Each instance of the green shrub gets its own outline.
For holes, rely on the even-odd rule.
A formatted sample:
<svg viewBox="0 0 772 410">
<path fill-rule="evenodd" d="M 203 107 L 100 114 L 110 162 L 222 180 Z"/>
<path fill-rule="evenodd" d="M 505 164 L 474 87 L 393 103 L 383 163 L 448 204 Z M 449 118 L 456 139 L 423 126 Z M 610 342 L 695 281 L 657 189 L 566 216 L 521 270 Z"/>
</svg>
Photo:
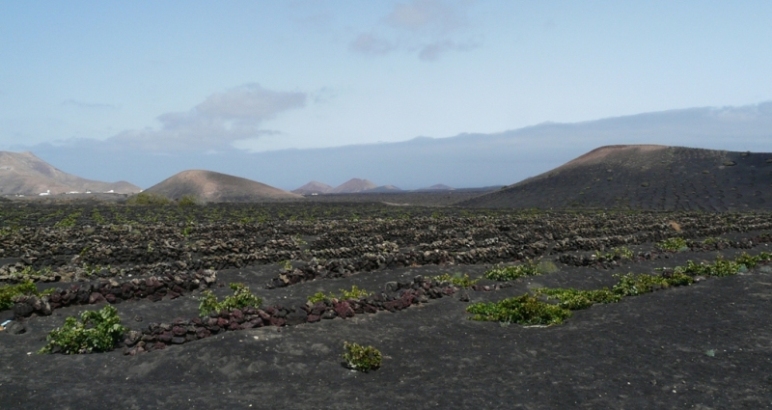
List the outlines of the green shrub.
<svg viewBox="0 0 772 410">
<path fill-rule="evenodd" d="M 615 275 L 619 278 L 618 283 L 611 289 L 614 293 L 620 296 L 634 296 L 654 291 L 656 287 L 663 288 L 667 288 L 673 286 L 682 286 L 692 284 L 693 280 L 691 277 L 680 272 L 675 272 L 669 277 L 654 275 L 640 274 L 636 275 L 631 273 L 623 275 Z"/>
<path fill-rule="evenodd" d="M 194 206 L 198 204 L 198 203 L 195 197 L 191 195 L 184 195 L 177 201 L 177 205 L 181 207 L 185 207 Z"/>
<path fill-rule="evenodd" d="M 663 251 L 674 252 L 678 252 L 685 251 L 689 250 L 686 240 L 682 238 L 678 237 L 672 237 L 674 238 L 669 238 L 660 242 L 656 245 L 659 249 Z"/>
<path fill-rule="evenodd" d="M 536 269 L 539 274 L 550 274 L 559 271 L 559 269 L 553 261 L 549 260 L 542 260 L 537 263 Z"/>
<path fill-rule="evenodd" d="M 571 310 L 579 310 L 588 308 L 594 304 L 599 303 L 614 303 L 621 300 L 622 296 L 606 288 L 595 290 L 580 290 L 569 288 L 542 288 L 535 291 L 535 292 L 546 296 L 550 299 L 556 299 L 559 301 L 558 306 Z"/>
<path fill-rule="evenodd" d="M 326 295 L 322 292 L 317 292 L 307 298 L 309 302 L 313 303 L 326 302 L 330 301 L 335 298 L 334 294 L 332 292 L 328 295 Z"/>
<path fill-rule="evenodd" d="M 490 321 L 495 321 L 509 323 L 516 323 L 524 325 L 544 325 L 559 324 L 572 315 L 570 310 L 559 306 L 539 301 L 536 297 L 529 294 L 525 294 L 520 296 L 510 298 L 497 302 L 485 303 L 487 302 L 476 303 L 467 307 L 467 312 L 472 314 L 471 320 Z"/>
<path fill-rule="evenodd" d="M 318 292 L 307 298 L 309 302 L 313 303 L 324 302 L 329 302 L 341 300 L 357 300 L 368 296 L 372 293 L 359 288 L 354 284 L 350 290 L 340 289 L 340 294 L 338 295 L 332 292 L 326 295 L 322 292 Z"/>
<path fill-rule="evenodd" d="M 497 266 L 484 273 L 485 278 L 498 281 L 507 281 L 514 280 L 521 277 L 539 275 L 541 273 L 537 264 L 531 261 L 528 261 L 522 264 L 511 266 Z"/>
<path fill-rule="evenodd" d="M 748 266 L 730 260 L 726 260 L 719 256 L 713 264 L 705 263 L 696 263 L 690 260 L 687 263 L 685 267 L 678 267 L 674 269 L 676 273 L 691 275 L 701 275 L 722 277 L 734 275 L 748 268 Z M 749 256 L 741 259 L 746 263 L 752 263 L 755 268 L 757 263 L 755 258 Z"/>
<path fill-rule="evenodd" d="M 343 358 L 347 366 L 352 369 L 363 372 L 368 372 L 380 368 L 382 364 L 382 355 L 379 350 L 372 346 L 363 346 L 356 343 L 352 343 L 344 342 L 344 351 Z"/>
<path fill-rule="evenodd" d="M 38 353 L 51 353 L 78 354 L 96 352 L 105 352 L 113 349 L 127 329 L 121 325 L 116 309 L 109 305 L 97 311 L 88 311 L 81 313 L 80 320 L 75 317 L 67 317 L 63 326 L 51 331 L 47 337 L 47 344 Z"/>
<path fill-rule="evenodd" d="M 43 292 L 38 292 L 37 288 L 34 282 L 30 280 L 26 280 L 16 285 L 6 285 L 0 286 L 0 310 L 4 310 L 12 308 L 14 304 L 13 299 L 19 295 L 27 295 L 44 296 L 53 292 L 53 288 Z"/>
<path fill-rule="evenodd" d="M 70 228 L 75 226 L 79 217 L 81 216 L 81 212 L 73 212 L 73 213 L 64 218 L 56 223 L 53 227 L 60 228 Z"/>
<path fill-rule="evenodd" d="M 137 194 L 133 195 L 126 200 L 126 205 L 167 205 L 171 203 L 170 199 L 167 198 L 161 195 L 156 194 L 147 192 L 142 192 Z"/>
<path fill-rule="evenodd" d="M 200 316 L 205 316 L 214 312 L 228 311 L 234 309 L 240 309 L 250 307 L 259 308 L 262 304 L 262 299 L 251 293 L 248 286 L 241 283 L 232 283 L 228 286 L 235 292 L 232 296 L 228 296 L 222 301 L 218 301 L 217 297 L 212 292 L 208 290 L 203 291 L 200 298 L 199 310 Z"/>
<path fill-rule="evenodd" d="M 473 280 L 469 278 L 468 274 L 464 274 L 462 277 L 460 274 L 451 275 L 445 272 L 445 274 L 432 277 L 432 279 L 438 282 L 448 282 L 458 287 L 464 288 L 468 288 L 475 285 L 479 280 L 478 278 Z"/>
</svg>

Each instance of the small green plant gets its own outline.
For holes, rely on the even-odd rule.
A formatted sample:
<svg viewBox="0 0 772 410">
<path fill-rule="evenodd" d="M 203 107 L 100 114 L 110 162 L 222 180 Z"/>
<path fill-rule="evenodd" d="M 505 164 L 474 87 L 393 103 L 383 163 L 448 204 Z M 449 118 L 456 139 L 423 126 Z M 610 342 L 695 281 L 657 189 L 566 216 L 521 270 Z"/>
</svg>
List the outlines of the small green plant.
<svg viewBox="0 0 772 410">
<path fill-rule="evenodd" d="M 38 278 L 50 277 L 52 273 L 52 269 L 48 266 L 44 267 L 39 270 L 36 270 L 30 266 L 25 266 L 23 269 L 11 272 L 9 276 L 11 276 L 14 280 L 25 281 Z"/>
<path fill-rule="evenodd" d="M 107 225 L 107 221 L 101 214 L 97 209 L 93 209 L 91 219 L 98 225 Z"/>
<path fill-rule="evenodd" d="M 606 288 L 594 290 L 580 290 L 569 288 L 565 289 L 561 288 L 541 288 L 534 291 L 538 294 L 546 295 L 548 299 L 556 299 L 559 301 L 558 306 L 571 310 L 579 310 L 588 308 L 597 303 L 615 303 L 621 300 L 622 296 Z"/>
<path fill-rule="evenodd" d="M 672 252 L 680 252 L 689 250 L 686 240 L 680 237 L 674 237 L 672 238 L 668 238 L 656 244 L 657 248 L 663 251 Z"/>
<path fill-rule="evenodd" d="M 726 260 L 719 256 L 714 263 L 696 263 L 690 260 L 687 263 L 685 267 L 676 267 L 674 271 L 677 273 L 691 275 L 702 275 L 722 277 L 734 275 L 749 268 L 747 264 L 752 264 L 751 268 L 756 266 L 757 260 L 753 257 L 751 257 L 747 255 L 737 258 L 741 260 L 745 263 L 739 263 L 736 261 Z"/>
<path fill-rule="evenodd" d="M 637 275 L 630 273 L 623 275 L 615 275 L 619 278 L 618 283 L 611 289 L 614 293 L 623 297 L 628 296 L 634 296 L 654 291 L 657 288 L 666 288 L 674 286 L 684 286 L 693 283 L 693 279 L 689 276 L 680 272 L 676 272 L 669 276 L 639 274 Z"/>
<path fill-rule="evenodd" d="M 12 308 L 14 304 L 13 298 L 20 295 L 39 296 L 44 296 L 52 293 L 55 289 L 49 289 L 40 293 L 32 280 L 26 280 L 22 282 L 14 285 L 6 285 L 0 286 L 0 310 L 4 310 Z"/>
<path fill-rule="evenodd" d="M 47 344 L 38 353 L 53 353 L 76 354 L 111 351 L 127 330 L 122 324 L 116 310 L 113 306 L 109 305 L 97 311 L 88 311 L 81 313 L 80 320 L 75 317 L 67 317 L 63 326 L 52 330 L 47 337 Z"/>
<path fill-rule="evenodd" d="M 214 313 L 249 307 L 259 308 L 262 304 L 262 299 L 251 293 L 248 286 L 242 283 L 232 283 L 228 286 L 235 292 L 232 296 L 228 296 L 222 301 L 218 301 L 217 297 L 209 290 L 203 291 L 200 298 L 199 311 L 201 317 L 205 316 L 211 313 Z"/>
<path fill-rule="evenodd" d="M 195 197 L 191 195 L 184 195 L 177 201 L 177 205 L 181 207 L 188 207 L 197 205 L 197 201 Z"/>
<path fill-rule="evenodd" d="M 445 274 L 432 277 L 432 279 L 438 282 L 448 282 L 458 287 L 464 288 L 468 288 L 475 285 L 480 279 L 470 279 L 468 274 L 464 274 L 462 277 L 460 274 L 451 275 L 445 272 Z"/>
<path fill-rule="evenodd" d="M 282 263 L 282 270 L 286 272 L 289 272 L 293 270 L 293 268 L 292 264 L 290 260 L 287 260 Z"/>
<path fill-rule="evenodd" d="M 56 228 L 61 228 L 61 229 L 74 227 L 76 225 L 77 221 L 81 214 L 81 212 L 73 212 L 73 213 L 59 221 L 53 226 Z"/>
<path fill-rule="evenodd" d="M 528 261 L 522 264 L 510 266 L 497 266 L 484 273 L 485 278 L 498 281 L 507 281 L 514 280 L 521 277 L 528 276 L 533 276 L 541 274 L 538 265 L 532 261 Z"/>
<path fill-rule="evenodd" d="M 343 358 L 348 368 L 366 373 L 368 372 L 380 368 L 382 364 L 382 355 L 379 350 L 372 346 L 364 346 L 354 343 L 344 342 L 344 351 Z"/>
<path fill-rule="evenodd" d="M 718 243 L 722 240 L 720 238 L 714 237 L 707 237 L 709 238 L 705 238 L 701 243 L 705 245 L 713 245 Z"/>
<path fill-rule="evenodd" d="M 141 192 L 130 197 L 126 200 L 126 204 L 129 205 L 150 206 L 167 205 L 171 203 L 171 200 L 163 196 L 157 194 L 145 192 Z"/>
<path fill-rule="evenodd" d="M 473 304 L 467 307 L 467 312 L 472 314 L 471 320 L 490 321 L 495 321 L 509 323 L 516 323 L 524 325 L 545 325 L 560 324 L 566 319 L 571 316 L 571 311 L 560 306 L 551 304 L 539 300 L 534 296 L 529 294 L 525 294 L 520 296 L 510 298 L 497 302 L 482 302 Z"/>
<path fill-rule="evenodd" d="M 312 303 L 337 301 L 342 300 L 355 300 L 367 297 L 372 293 L 359 288 L 354 284 L 350 290 L 340 289 L 340 294 L 336 295 L 333 291 L 326 295 L 322 292 L 318 292 L 308 297 L 308 301 Z"/>
</svg>

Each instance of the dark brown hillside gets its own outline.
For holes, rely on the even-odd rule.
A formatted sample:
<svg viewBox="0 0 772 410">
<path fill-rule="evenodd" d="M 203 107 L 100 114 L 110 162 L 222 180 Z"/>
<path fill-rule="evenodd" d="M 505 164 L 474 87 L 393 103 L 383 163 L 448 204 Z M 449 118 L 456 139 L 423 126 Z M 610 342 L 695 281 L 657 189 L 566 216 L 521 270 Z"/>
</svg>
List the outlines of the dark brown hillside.
<svg viewBox="0 0 772 410">
<path fill-rule="evenodd" d="M 559 209 L 564 208 L 623 208 L 665 210 L 703 210 L 707 211 L 750 210 L 772 210 L 772 153 L 749 153 L 651 145 L 621 145 L 600 147 L 555 169 L 504 188 L 499 191 L 468 200 L 460 204 L 464 206 Z"/>
<path fill-rule="evenodd" d="M 254 202 L 276 200 L 289 200 L 302 198 L 303 197 L 262 183 L 243 178 L 210 171 L 196 170 L 187 170 L 179 173 L 144 191 L 176 200 L 186 196 L 191 196 L 202 202 Z"/>
</svg>

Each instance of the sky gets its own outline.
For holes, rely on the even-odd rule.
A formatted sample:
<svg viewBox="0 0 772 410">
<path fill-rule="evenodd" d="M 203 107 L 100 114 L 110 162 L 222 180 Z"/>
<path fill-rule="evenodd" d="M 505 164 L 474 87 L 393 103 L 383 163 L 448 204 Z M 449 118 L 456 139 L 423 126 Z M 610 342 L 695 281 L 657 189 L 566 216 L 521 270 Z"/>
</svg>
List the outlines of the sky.
<svg viewBox="0 0 772 410">
<path fill-rule="evenodd" d="M 405 141 L 420 136 L 443 138 L 465 133 L 497 133 L 548 122 L 571 123 L 604 118 L 695 107 L 747 106 L 772 100 L 772 1 L 487 1 L 483 0 L 333 1 L 52 1 L 0 1 L 0 150 L 35 150 L 40 146 L 70 147 L 86 143 L 118 154 L 129 152 L 159 156 L 246 153 Z"/>
</svg>

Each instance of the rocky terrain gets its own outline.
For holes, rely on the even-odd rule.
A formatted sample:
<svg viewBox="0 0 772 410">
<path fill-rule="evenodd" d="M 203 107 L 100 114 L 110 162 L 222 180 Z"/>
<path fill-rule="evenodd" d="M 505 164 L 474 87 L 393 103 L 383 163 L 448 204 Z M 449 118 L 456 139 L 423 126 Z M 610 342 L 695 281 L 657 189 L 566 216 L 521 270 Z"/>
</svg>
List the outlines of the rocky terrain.
<svg viewBox="0 0 772 410">
<path fill-rule="evenodd" d="M 460 203 L 461 206 L 557 209 L 631 209 L 725 211 L 769 210 L 772 205 L 772 153 L 732 152 L 690 148 L 648 145 L 622 145 L 598 148 L 555 169 L 506 187 L 499 191 Z"/>
<path fill-rule="evenodd" d="M 627 272 L 668 278 L 677 267 L 766 254 L 772 241 L 772 219 L 768 213 L 636 212 L 558 212 L 419 207 L 310 202 L 278 204 L 225 204 L 201 206 L 47 205 L 24 203 L 0 203 L 0 284 L 8 286 L 32 280 L 40 293 L 16 297 L 11 307 L 0 312 L 0 321 L 11 320 L 0 336 L 0 408 L 221 408 L 380 408 L 384 404 L 422 408 L 763 408 L 772 405 L 769 389 L 772 346 L 767 321 L 772 267 L 767 262 L 720 277 L 691 273 L 691 285 L 668 288 L 577 311 L 561 325 L 527 327 L 512 323 L 472 321 L 467 306 L 536 292 L 540 287 L 590 289 L 613 286 Z M 61 326 L 67 317 L 113 305 L 128 330 L 111 352 L 87 354 L 38 354 L 49 332 Z M 360 374 L 341 365 L 344 341 L 374 345 L 385 355 L 382 369 Z M 220 299 L 230 295 L 230 284 L 242 283 L 264 302 L 260 305 L 201 315 L 199 309 L 209 291 Z M 492 270 L 538 263 L 539 270 L 513 280 L 499 281 L 485 276 Z M 355 286 L 366 295 L 309 300 L 313 295 L 342 292 Z"/>
</svg>

